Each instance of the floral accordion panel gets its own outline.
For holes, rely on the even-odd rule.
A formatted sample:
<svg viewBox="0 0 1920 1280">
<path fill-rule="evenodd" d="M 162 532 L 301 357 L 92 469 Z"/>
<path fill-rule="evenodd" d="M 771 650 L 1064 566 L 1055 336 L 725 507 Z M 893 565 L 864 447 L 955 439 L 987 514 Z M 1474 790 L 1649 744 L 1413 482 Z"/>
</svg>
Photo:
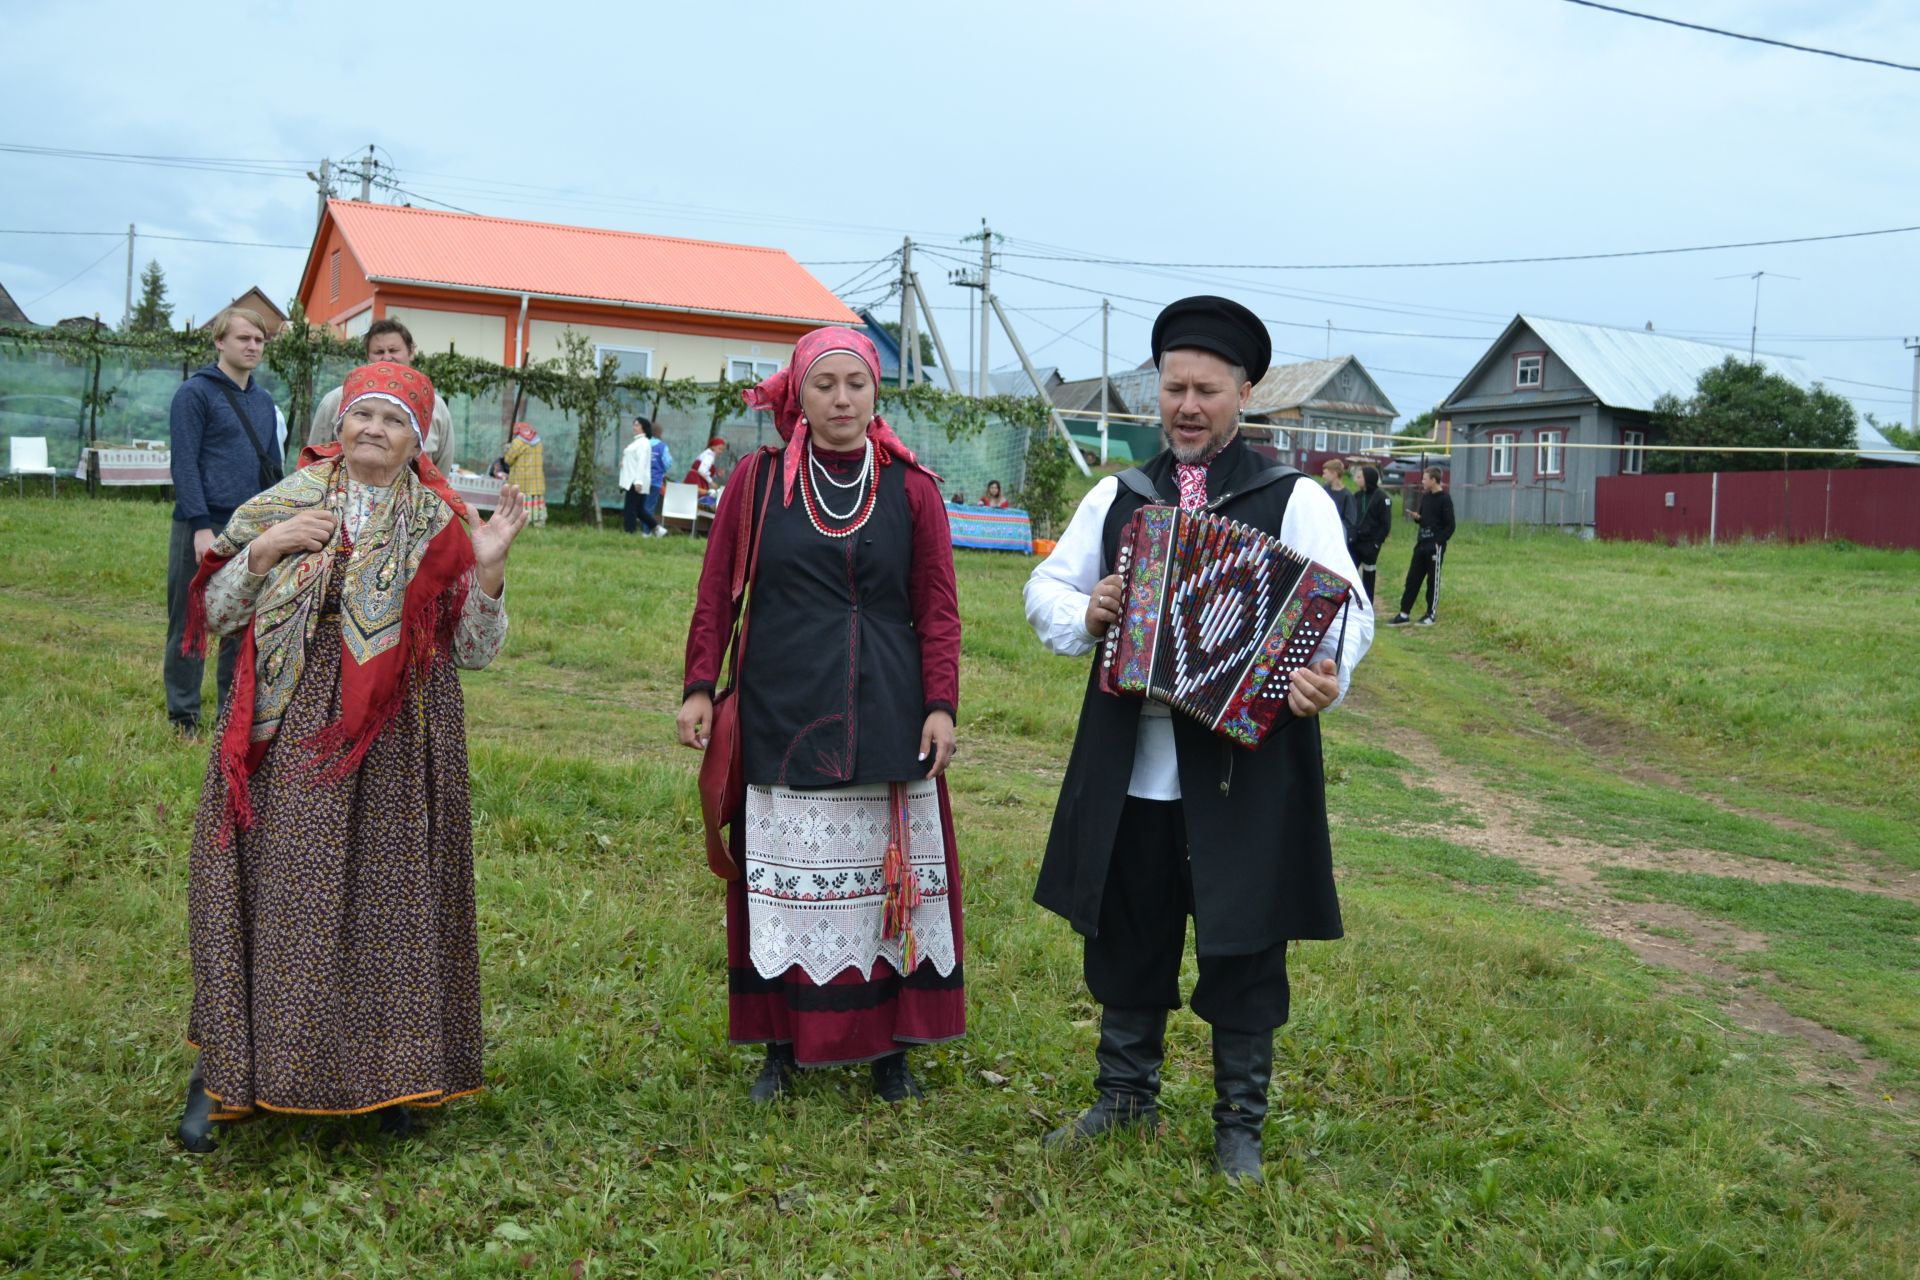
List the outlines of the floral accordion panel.
<svg viewBox="0 0 1920 1280">
<path fill-rule="evenodd" d="M 1122 530 L 1115 566 L 1124 583 L 1120 620 L 1110 629 L 1101 651 L 1100 688 L 1111 695 L 1149 698 L 1201 721 L 1213 732 L 1250 749 L 1290 715 L 1285 705 L 1293 671 L 1310 661 L 1351 595 L 1352 584 L 1340 574 L 1296 553 L 1272 535 L 1217 515 L 1184 512 L 1172 506 L 1148 505 L 1134 514 Z"/>
</svg>

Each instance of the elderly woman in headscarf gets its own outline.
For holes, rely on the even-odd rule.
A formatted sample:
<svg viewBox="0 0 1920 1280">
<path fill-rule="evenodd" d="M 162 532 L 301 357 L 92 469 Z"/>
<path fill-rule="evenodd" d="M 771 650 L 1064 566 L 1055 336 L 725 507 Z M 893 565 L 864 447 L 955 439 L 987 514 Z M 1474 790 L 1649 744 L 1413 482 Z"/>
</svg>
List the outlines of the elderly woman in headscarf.
<svg viewBox="0 0 1920 1280">
<path fill-rule="evenodd" d="M 208 552 L 192 587 L 188 645 L 203 646 L 208 633 L 243 637 L 233 689 L 217 731 L 193 833 L 188 911 L 194 990 L 188 1040 L 201 1051 L 177 1137 L 190 1151 L 212 1150 L 212 1124 L 248 1118 L 262 1110 L 331 1116 L 380 1111 L 384 1131 L 406 1132 L 413 1108 L 434 1106 L 482 1087 L 478 960 L 464 711 L 457 668 L 485 667 L 505 641 L 504 568 L 510 545 L 528 518 L 517 487 L 507 483 L 492 518 L 478 525 L 421 450 L 435 397 L 429 379 L 406 366 L 380 362 L 347 377 L 337 443 L 307 448 L 295 473 L 241 507 Z"/>
<path fill-rule="evenodd" d="M 845 328 L 824 328 L 800 339 L 790 366 L 744 393 L 749 407 L 770 411 L 785 445 L 747 455 L 724 490 L 707 551 L 688 639 L 679 741 L 706 750 L 714 718 L 713 696 L 745 594 L 746 641 L 735 671 L 745 801 L 732 817 L 726 917 L 732 1042 L 766 1045 L 764 1062 L 748 1096 L 765 1103 L 789 1087 L 796 1066 L 870 1063 L 875 1092 L 888 1103 L 923 1096 L 906 1062 L 906 1049 L 964 1034 L 963 937 L 959 872 L 944 772 L 953 753 L 960 633 L 950 534 L 938 481 L 875 413 L 880 361 L 871 340 Z"/>
<path fill-rule="evenodd" d="M 547 520 L 545 496 L 544 448 L 541 436 L 528 422 L 515 423 L 508 446 L 502 458 L 510 480 L 521 492 L 530 524 L 543 527 Z"/>
</svg>

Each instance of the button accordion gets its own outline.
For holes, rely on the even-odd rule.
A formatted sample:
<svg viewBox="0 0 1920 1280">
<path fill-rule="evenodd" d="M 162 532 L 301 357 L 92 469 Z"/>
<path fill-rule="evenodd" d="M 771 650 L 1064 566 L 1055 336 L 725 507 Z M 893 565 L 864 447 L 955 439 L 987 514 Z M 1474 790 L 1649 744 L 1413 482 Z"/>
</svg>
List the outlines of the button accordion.
<svg viewBox="0 0 1920 1280">
<path fill-rule="evenodd" d="M 1309 662 L 1352 594 L 1353 586 L 1344 576 L 1298 554 L 1273 536 L 1221 516 L 1184 512 L 1174 506 L 1147 505 L 1133 515 L 1120 533 L 1116 569 L 1124 580 L 1119 618 L 1105 637 L 1098 683 L 1104 693 L 1152 699 L 1199 720 L 1213 732 L 1247 748 L 1257 747 L 1274 725 L 1290 717 L 1286 702 L 1293 670 Z"/>
</svg>

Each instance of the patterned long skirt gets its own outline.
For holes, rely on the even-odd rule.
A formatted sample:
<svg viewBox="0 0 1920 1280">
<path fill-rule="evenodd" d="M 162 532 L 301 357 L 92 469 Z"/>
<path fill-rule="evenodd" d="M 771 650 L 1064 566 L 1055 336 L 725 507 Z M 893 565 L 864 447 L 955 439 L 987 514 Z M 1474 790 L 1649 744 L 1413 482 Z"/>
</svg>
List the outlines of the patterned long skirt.
<svg viewBox="0 0 1920 1280">
<path fill-rule="evenodd" d="M 735 1043 L 789 1043 L 803 1067 L 865 1062 L 917 1045 L 956 1039 L 965 1033 L 964 940 L 960 877 L 949 798 L 944 780 L 917 785 L 910 856 L 924 896 L 914 917 L 922 950 L 911 971 L 902 977 L 899 941 L 878 942 L 881 901 L 877 879 L 887 841 L 885 787 L 880 787 L 877 809 L 861 787 L 805 793 L 754 787 L 745 817 L 731 826 L 733 855 L 746 874 L 727 886 L 730 1039 Z"/>
<path fill-rule="evenodd" d="M 199 1048 L 207 1090 L 220 1104 L 215 1119 L 237 1118 L 258 1109 L 311 1114 L 351 1114 L 400 1103 L 429 1107 L 482 1088 L 480 993 L 464 711 L 458 675 L 449 664 L 438 664 L 418 704 L 410 702 L 374 743 L 354 776 L 321 786 L 307 777 L 303 740 L 338 717 L 340 657 L 338 622 L 324 617 L 307 649 L 306 666 L 275 739 L 250 783 L 256 823 L 223 847 L 217 839 L 227 794 L 221 771 L 209 766 L 191 849 L 189 913 L 194 995 L 188 1039 Z"/>
</svg>

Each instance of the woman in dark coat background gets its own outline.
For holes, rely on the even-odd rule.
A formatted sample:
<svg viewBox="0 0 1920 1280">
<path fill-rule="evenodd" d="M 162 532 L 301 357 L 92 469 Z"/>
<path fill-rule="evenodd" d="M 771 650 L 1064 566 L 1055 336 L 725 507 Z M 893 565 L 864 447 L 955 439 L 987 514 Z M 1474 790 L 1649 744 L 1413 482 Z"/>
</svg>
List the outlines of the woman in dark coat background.
<svg viewBox="0 0 1920 1280">
<path fill-rule="evenodd" d="M 1361 468 L 1362 487 L 1349 498 L 1349 502 L 1359 506 L 1359 514 L 1347 522 L 1352 534 L 1348 544 L 1349 553 L 1361 573 L 1362 583 L 1370 604 L 1374 600 L 1377 561 L 1381 548 L 1393 530 L 1390 498 L 1380 487 L 1380 473 L 1377 467 L 1367 464 Z"/>
</svg>

